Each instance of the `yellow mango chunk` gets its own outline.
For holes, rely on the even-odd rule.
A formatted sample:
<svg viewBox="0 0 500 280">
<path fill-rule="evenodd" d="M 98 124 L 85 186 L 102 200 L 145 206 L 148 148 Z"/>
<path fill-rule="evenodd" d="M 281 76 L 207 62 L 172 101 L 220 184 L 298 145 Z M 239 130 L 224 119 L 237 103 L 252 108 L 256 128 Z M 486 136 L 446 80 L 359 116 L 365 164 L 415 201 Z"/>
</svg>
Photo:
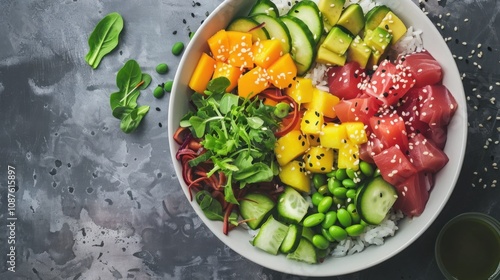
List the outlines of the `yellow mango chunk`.
<svg viewBox="0 0 500 280">
<path fill-rule="evenodd" d="M 366 132 L 364 123 L 360 122 L 344 122 L 343 125 L 345 126 L 347 134 L 348 139 L 353 143 L 359 145 L 367 142 L 368 140 Z"/>
<path fill-rule="evenodd" d="M 199 60 L 197 65 L 192 75 L 189 83 L 189 87 L 195 91 L 195 92 L 202 93 L 206 90 L 206 88 L 214 72 L 216 63 L 212 57 L 205 53 L 203 53 Z"/>
<path fill-rule="evenodd" d="M 284 166 L 285 165 L 294 159 L 303 154 L 309 149 L 309 142 L 306 136 L 299 130 L 292 130 L 283 136 L 277 139 L 274 151 L 276 156 L 277 161 L 280 166 Z"/>
<path fill-rule="evenodd" d="M 238 84 L 238 80 L 242 74 L 242 70 L 239 68 L 220 61 L 216 62 L 215 70 L 213 75 L 213 79 L 220 77 L 226 77 L 230 81 L 230 85 L 229 86 L 226 90 L 227 92 L 231 92 Z"/>
<path fill-rule="evenodd" d="M 338 158 L 338 168 L 347 168 L 352 169 L 356 172 L 359 168 L 359 146 L 353 143 L 349 140 L 347 140 L 347 142 L 339 149 Z"/>
<path fill-rule="evenodd" d="M 274 62 L 272 65 L 267 68 L 268 72 L 268 78 L 271 84 L 280 89 L 283 89 L 291 87 L 293 82 L 297 75 L 297 68 L 294 61 L 289 53 L 287 53 Z"/>
<path fill-rule="evenodd" d="M 324 113 L 313 110 L 306 110 L 303 117 L 301 121 L 301 131 L 306 134 L 319 135 L 322 129 L 324 123 L 324 119 L 323 114 Z"/>
<path fill-rule="evenodd" d="M 305 165 L 305 169 L 314 173 L 327 173 L 333 170 L 334 158 L 334 150 L 330 148 L 326 148 L 321 146 L 316 146 L 310 148 L 305 154 L 303 158 Z"/>
<path fill-rule="evenodd" d="M 209 47 L 213 57 L 216 61 L 225 62 L 228 60 L 229 56 L 230 47 L 229 43 L 229 39 L 225 30 L 220 30 L 215 34 L 207 40 Z"/>
<path fill-rule="evenodd" d="M 267 79 L 267 74 L 265 69 L 261 67 L 257 66 L 244 74 L 239 78 L 238 83 L 238 96 L 245 98 L 251 98 L 265 89 L 269 87 L 269 83 Z"/>
<path fill-rule="evenodd" d="M 297 160 L 295 160 L 290 162 L 284 166 L 280 167 L 280 170 L 278 175 L 280 179 L 283 183 L 292 187 L 298 191 L 309 193 L 310 191 L 310 179 L 304 167 L 304 163 Z"/>
<path fill-rule="evenodd" d="M 311 102 L 308 103 L 304 106 L 309 110 L 314 110 L 320 112 L 322 112 L 325 117 L 332 118 L 336 118 L 336 113 L 333 107 L 340 102 L 340 99 L 336 96 L 330 93 L 314 88 L 313 90 Z"/>
<path fill-rule="evenodd" d="M 264 68 L 268 68 L 269 67 L 282 56 L 283 53 L 281 43 L 278 39 L 272 39 L 270 40 L 256 41 L 253 46 L 252 50 L 253 56 L 253 60 L 256 66 L 260 66 Z"/>
<path fill-rule="evenodd" d="M 253 65 L 252 46 L 253 44 L 252 39 L 252 35 L 248 33 L 235 31 L 225 31 L 228 37 L 229 47 L 229 54 L 228 63 L 236 67 L 247 68 L 253 68 L 254 64 Z"/>
<path fill-rule="evenodd" d="M 339 149 L 347 143 L 348 139 L 347 132 L 344 124 L 327 123 L 322 129 L 320 135 L 320 141 L 322 146 L 329 148 Z"/>
<path fill-rule="evenodd" d="M 318 135 L 310 134 L 306 134 L 307 137 L 309 141 L 310 147 L 319 146 L 321 145 L 320 139 Z"/>
<path fill-rule="evenodd" d="M 300 104 L 310 102 L 312 99 L 312 93 L 314 89 L 314 87 L 311 79 L 307 78 L 301 78 L 299 77 L 293 82 L 291 87 L 285 90 L 285 94 L 291 97 L 296 102 Z"/>
</svg>

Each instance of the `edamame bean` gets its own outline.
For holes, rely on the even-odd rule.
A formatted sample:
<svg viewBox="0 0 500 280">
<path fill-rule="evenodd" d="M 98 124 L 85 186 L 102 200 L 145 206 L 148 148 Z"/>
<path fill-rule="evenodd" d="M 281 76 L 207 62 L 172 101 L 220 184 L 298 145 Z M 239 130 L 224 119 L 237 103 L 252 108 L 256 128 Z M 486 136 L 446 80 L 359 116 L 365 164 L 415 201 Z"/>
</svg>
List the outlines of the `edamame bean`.
<svg viewBox="0 0 500 280">
<path fill-rule="evenodd" d="M 337 241 L 341 241 L 347 238 L 347 233 L 344 229 L 339 226 L 335 225 L 334 225 L 330 227 L 328 231 L 333 238 Z"/>
<path fill-rule="evenodd" d="M 356 171 L 350 168 L 346 169 L 346 174 L 348 178 L 353 179 L 357 177 Z"/>
<path fill-rule="evenodd" d="M 338 169 L 336 172 L 336 176 L 337 180 L 340 180 L 341 181 L 347 178 L 347 176 L 346 169 Z"/>
<path fill-rule="evenodd" d="M 323 235 L 317 234 L 313 236 L 312 241 L 313 245 L 319 249 L 327 249 L 330 243 L 329 242 Z"/>
<path fill-rule="evenodd" d="M 165 63 L 161 63 L 156 66 L 156 72 L 159 74 L 166 74 L 168 72 L 169 68 L 167 64 Z"/>
<path fill-rule="evenodd" d="M 353 179 L 347 178 L 343 180 L 342 181 L 342 185 L 347 188 L 354 188 L 358 185 L 352 180 Z"/>
<path fill-rule="evenodd" d="M 177 56 L 178 55 L 180 55 L 184 49 L 184 43 L 182 42 L 176 42 L 172 47 L 172 53 Z"/>
<path fill-rule="evenodd" d="M 153 91 L 153 96 L 156 98 L 160 98 L 164 96 L 164 90 L 162 86 L 160 85 L 158 85 Z"/>
<path fill-rule="evenodd" d="M 313 180 L 313 184 L 317 189 L 324 185 L 328 184 L 327 183 L 326 175 L 317 173 L 315 175 L 314 173 L 312 180 Z"/>
<path fill-rule="evenodd" d="M 353 237 L 358 236 L 364 232 L 365 226 L 361 224 L 357 224 L 346 227 L 345 231 L 346 231 L 348 235 Z"/>
<path fill-rule="evenodd" d="M 325 218 L 322 223 L 322 227 L 325 229 L 327 229 L 336 223 L 337 219 L 337 215 L 336 211 L 327 211 L 329 212 L 325 213 Z"/>
<path fill-rule="evenodd" d="M 374 172 L 374 168 L 373 167 L 370 163 L 363 161 L 361 161 L 359 165 L 359 167 L 362 173 L 368 177 L 369 177 L 373 176 Z"/>
<path fill-rule="evenodd" d="M 357 192 L 357 190 L 355 189 L 348 189 L 346 193 L 346 197 L 351 199 L 355 199 Z"/>
<path fill-rule="evenodd" d="M 305 218 L 303 222 L 303 226 L 306 227 L 313 227 L 320 224 L 324 219 L 325 218 L 325 214 L 323 213 L 315 213 Z"/>
<path fill-rule="evenodd" d="M 318 192 L 322 194 L 322 195 L 326 195 L 330 193 L 329 192 L 327 185 L 324 185 L 318 188 Z"/>
<path fill-rule="evenodd" d="M 334 178 L 330 178 L 328 181 L 327 187 L 328 185 L 328 190 L 333 194 L 334 189 L 338 187 L 342 187 L 342 185 L 341 181 L 337 180 Z"/>
<path fill-rule="evenodd" d="M 337 219 L 338 221 L 344 228 L 349 226 L 352 225 L 352 218 L 350 214 L 346 209 L 342 208 L 337 210 Z"/>
<path fill-rule="evenodd" d="M 313 194 L 311 198 L 312 202 L 314 206 L 318 206 L 321 201 L 324 197 L 321 193 L 317 192 Z"/>
<path fill-rule="evenodd" d="M 165 82 L 164 86 L 164 90 L 167 92 L 171 92 L 172 90 L 173 85 L 173 81 L 172 80 L 168 80 L 170 81 Z"/>
<path fill-rule="evenodd" d="M 321 231 L 322 235 L 330 242 L 334 242 L 336 241 L 333 237 L 329 232 L 329 228 L 322 228 Z"/>
<path fill-rule="evenodd" d="M 336 170 L 333 170 L 328 173 L 326 173 L 326 175 L 328 178 L 332 178 L 336 176 Z"/>
<path fill-rule="evenodd" d="M 334 205 L 338 206 L 336 207 L 339 208 L 345 205 L 345 200 L 335 196 L 333 198 Z"/>
<path fill-rule="evenodd" d="M 330 196 L 325 196 L 319 203 L 317 207 L 318 208 L 318 212 L 322 213 L 326 213 L 330 208 L 331 207 L 333 202 L 333 198 Z"/>
<path fill-rule="evenodd" d="M 357 224 L 360 223 L 361 219 L 357 211 L 356 206 L 352 203 L 351 203 L 347 206 L 346 210 L 350 213 L 352 221 L 353 224 Z"/>
<path fill-rule="evenodd" d="M 338 198 L 343 199 L 347 198 L 346 197 L 346 195 L 347 189 L 343 187 L 338 187 L 333 190 L 333 195 Z"/>
</svg>

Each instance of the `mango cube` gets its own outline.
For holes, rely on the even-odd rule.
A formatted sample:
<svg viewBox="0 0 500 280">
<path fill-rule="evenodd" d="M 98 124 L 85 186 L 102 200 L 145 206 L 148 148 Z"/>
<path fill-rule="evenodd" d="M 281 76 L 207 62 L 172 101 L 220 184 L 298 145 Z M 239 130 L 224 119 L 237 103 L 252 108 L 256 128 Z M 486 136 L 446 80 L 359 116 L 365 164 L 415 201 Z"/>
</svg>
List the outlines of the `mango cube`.
<svg viewBox="0 0 500 280">
<path fill-rule="evenodd" d="M 320 141 L 323 147 L 338 149 L 342 147 L 347 143 L 348 139 L 347 131 L 344 124 L 327 123 L 322 129 L 320 136 Z"/>
<path fill-rule="evenodd" d="M 306 110 L 303 117 L 301 121 L 301 128 L 302 132 L 306 134 L 319 135 L 322 129 L 324 122 L 324 120 L 323 113 L 315 110 Z"/>
<path fill-rule="evenodd" d="M 327 148 L 320 146 L 316 146 L 310 148 L 305 154 L 303 158 L 305 165 L 305 169 L 314 173 L 327 173 L 333 170 L 334 158 L 334 149 Z"/>
<path fill-rule="evenodd" d="M 233 31 L 225 31 L 228 38 L 229 48 L 229 56 L 227 62 L 228 63 L 234 66 L 244 68 L 253 68 L 254 64 L 253 65 L 252 48 L 253 44 L 252 39 L 252 34 L 243 32 Z"/>
<path fill-rule="evenodd" d="M 364 123 L 360 122 L 344 122 L 343 125 L 345 126 L 347 134 L 348 139 L 353 143 L 359 145 L 367 142 L 368 139 L 367 136 Z"/>
<path fill-rule="evenodd" d="M 229 41 L 227 34 L 225 30 L 220 30 L 215 34 L 207 40 L 209 47 L 213 57 L 216 61 L 225 62 L 229 57 L 229 52 L 230 48 Z"/>
<path fill-rule="evenodd" d="M 239 68 L 223 62 L 217 61 L 219 62 L 216 62 L 215 70 L 212 78 L 214 79 L 220 77 L 226 77 L 230 81 L 230 85 L 229 86 L 226 90 L 227 92 L 231 92 L 238 84 L 238 80 L 242 74 L 242 70 Z"/>
<path fill-rule="evenodd" d="M 251 98 L 265 89 L 269 87 L 269 83 L 267 79 L 267 74 L 265 69 L 261 67 L 257 66 L 244 74 L 239 78 L 238 83 L 238 96 L 245 98 Z"/>
<path fill-rule="evenodd" d="M 293 130 L 276 140 L 276 145 L 274 151 L 279 165 L 283 166 L 299 156 L 305 153 L 310 147 L 309 142 L 306 136 L 299 130 Z"/>
<path fill-rule="evenodd" d="M 214 72 L 216 63 L 212 57 L 205 53 L 203 53 L 198 62 L 188 84 L 190 88 L 196 92 L 201 93 L 205 91 L 210 80 Z"/>
<path fill-rule="evenodd" d="M 268 78 L 269 82 L 279 89 L 283 89 L 288 88 L 292 86 L 293 82 L 297 75 L 297 68 L 293 59 L 289 53 L 287 53 L 279 58 L 271 65 L 267 68 Z"/>
<path fill-rule="evenodd" d="M 340 102 L 340 99 L 336 96 L 330 93 L 315 88 L 313 89 L 311 102 L 308 103 L 304 106 L 309 110 L 314 110 L 320 112 L 322 112 L 325 117 L 332 118 L 336 118 L 336 113 L 333 107 Z"/>
<path fill-rule="evenodd" d="M 293 82 L 291 87 L 285 90 L 285 94 L 291 97 L 296 102 L 300 104 L 310 102 L 312 99 L 312 93 L 314 89 L 314 87 L 311 79 L 307 78 L 301 78 L 299 77 Z"/>
<path fill-rule="evenodd" d="M 253 60 L 256 66 L 260 66 L 264 68 L 268 68 L 269 67 L 282 56 L 283 53 L 281 43 L 278 39 L 267 40 L 259 41 L 255 42 L 252 49 L 253 56 Z"/>
<path fill-rule="evenodd" d="M 280 167 L 280 170 L 278 175 L 280 179 L 283 183 L 292 187 L 298 191 L 309 193 L 310 191 L 310 179 L 304 167 L 304 163 L 302 161 L 294 160 L 284 166 Z"/>
<path fill-rule="evenodd" d="M 338 158 L 338 168 L 347 168 L 356 171 L 359 169 L 359 146 L 353 143 L 349 140 L 347 140 L 347 142 L 339 149 Z"/>
</svg>

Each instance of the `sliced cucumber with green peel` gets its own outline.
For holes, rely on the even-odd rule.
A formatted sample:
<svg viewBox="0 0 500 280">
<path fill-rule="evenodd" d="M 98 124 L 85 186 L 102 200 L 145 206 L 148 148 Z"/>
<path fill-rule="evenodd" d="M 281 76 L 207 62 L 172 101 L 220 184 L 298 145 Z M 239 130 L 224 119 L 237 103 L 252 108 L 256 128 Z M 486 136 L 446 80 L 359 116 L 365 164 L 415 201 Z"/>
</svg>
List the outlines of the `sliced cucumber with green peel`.
<svg viewBox="0 0 500 280">
<path fill-rule="evenodd" d="M 305 238 L 301 238 L 301 239 L 297 248 L 294 252 L 288 254 L 287 257 L 289 259 L 300 261 L 312 264 L 317 263 L 317 254 L 316 250 L 314 246 L 310 241 Z"/>
<path fill-rule="evenodd" d="M 254 42 L 258 40 L 265 40 L 269 39 L 269 35 L 265 27 L 261 26 L 261 24 L 253 19 L 245 17 L 240 17 L 242 18 L 237 18 L 232 21 L 228 26 L 226 30 L 229 31 L 235 31 L 251 33 L 252 35 L 252 41 Z"/>
<path fill-rule="evenodd" d="M 318 43 L 323 33 L 323 22 L 320 11 L 317 5 L 314 1 L 308 0 L 303 0 L 297 3 L 288 11 L 287 15 L 297 18 L 304 22 L 309 29 L 313 35 L 313 40 L 314 38 L 315 43 Z"/>
<path fill-rule="evenodd" d="M 381 6 L 376 6 L 367 12 L 365 16 L 365 21 L 366 19 L 365 26 L 365 30 L 374 30 L 382 21 L 387 14 L 387 13 L 391 11 L 388 7 L 384 5 L 379 5 Z"/>
<path fill-rule="evenodd" d="M 286 186 L 284 192 L 279 196 L 277 206 L 277 212 L 286 222 L 299 224 L 304 217 L 307 213 L 309 206 L 308 202 L 305 199 L 298 191 L 291 187 Z"/>
<path fill-rule="evenodd" d="M 251 17 L 260 24 L 264 24 L 264 26 L 268 33 L 270 39 L 276 39 L 280 40 L 282 47 L 284 53 L 289 53 L 291 49 L 291 37 L 289 31 L 287 27 L 279 18 L 275 18 L 269 15 L 263 14 L 258 14 Z"/>
<path fill-rule="evenodd" d="M 274 17 L 278 17 L 279 15 L 279 11 L 276 5 L 270 0 L 258 0 L 254 6 L 252 8 L 249 14 L 249 16 L 251 16 L 259 14 L 265 14 Z"/>
<path fill-rule="evenodd" d="M 356 198 L 356 208 L 362 220 L 369 224 L 376 225 L 380 224 L 384 219 L 398 197 L 396 189 L 381 177 L 380 176 L 374 178 L 358 191 Z"/>
<path fill-rule="evenodd" d="M 288 226 L 274 219 L 272 214 L 264 224 L 263 224 L 255 238 L 253 239 L 252 244 L 256 247 L 269 253 L 274 255 L 278 255 L 277 254 L 281 245 L 287 234 Z"/>
<path fill-rule="evenodd" d="M 311 67 L 313 63 L 315 58 L 316 50 L 315 43 L 313 35 L 304 22 L 297 18 L 290 16 L 286 15 L 279 18 L 285 23 L 289 31 L 292 41 L 292 48 L 290 52 L 296 64 L 297 68 L 297 72 L 299 76 L 304 76 Z"/>
<path fill-rule="evenodd" d="M 247 225 L 252 229 L 257 229 L 275 206 L 275 202 L 268 196 L 264 194 L 258 193 L 250 193 L 245 195 L 240 203 L 240 213 L 243 219 L 247 221 Z"/>
<path fill-rule="evenodd" d="M 280 251 L 283 253 L 290 253 L 296 250 L 299 244 L 302 237 L 302 231 L 303 227 L 299 225 L 294 224 L 290 224 L 288 230 L 287 234 L 280 247 Z"/>
</svg>

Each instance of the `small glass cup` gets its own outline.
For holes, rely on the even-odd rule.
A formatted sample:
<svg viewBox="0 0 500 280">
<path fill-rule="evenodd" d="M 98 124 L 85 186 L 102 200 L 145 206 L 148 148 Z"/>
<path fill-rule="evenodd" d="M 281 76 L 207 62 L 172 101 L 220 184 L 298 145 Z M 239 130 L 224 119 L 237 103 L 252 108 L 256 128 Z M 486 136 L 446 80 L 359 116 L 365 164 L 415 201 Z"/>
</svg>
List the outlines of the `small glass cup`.
<svg viewBox="0 0 500 280">
<path fill-rule="evenodd" d="M 435 246 L 435 257 L 440 270 L 447 279 L 458 280 L 472 279 L 477 280 L 481 279 L 492 280 L 500 278 L 500 222 L 491 216 L 481 213 L 471 212 L 460 214 L 452 219 L 443 227 L 438 235 Z"/>
</svg>

